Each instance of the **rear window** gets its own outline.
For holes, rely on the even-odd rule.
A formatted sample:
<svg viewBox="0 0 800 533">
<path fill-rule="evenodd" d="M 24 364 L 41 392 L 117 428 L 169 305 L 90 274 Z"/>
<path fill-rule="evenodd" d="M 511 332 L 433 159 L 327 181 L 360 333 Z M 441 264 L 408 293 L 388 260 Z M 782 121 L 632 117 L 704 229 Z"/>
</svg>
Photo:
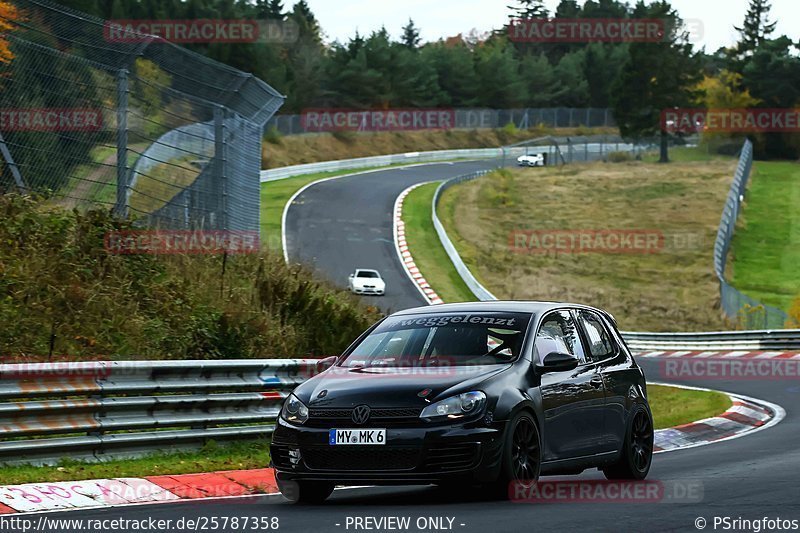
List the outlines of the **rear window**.
<svg viewBox="0 0 800 533">
<path fill-rule="evenodd" d="M 367 336 L 340 364 L 347 367 L 366 366 L 416 366 L 500 364 L 515 360 L 520 353 L 531 314 L 527 313 L 454 313 L 441 314 L 412 315 L 388 318 Z"/>
</svg>

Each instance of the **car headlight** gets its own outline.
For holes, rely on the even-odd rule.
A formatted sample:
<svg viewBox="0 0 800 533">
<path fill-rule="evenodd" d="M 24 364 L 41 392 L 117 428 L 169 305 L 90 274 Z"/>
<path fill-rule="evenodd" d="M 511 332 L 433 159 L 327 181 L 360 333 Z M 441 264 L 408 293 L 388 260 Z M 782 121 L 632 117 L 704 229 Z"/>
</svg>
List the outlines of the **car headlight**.
<svg viewBox="0 0 800 533">
<path fill-rule="evenodd" d="M 307 408 L 294 394 L 290 394 L 284 403 L 280 414 L 283 419 L 291 423 L 302 424 L 308 420 L 309 413 Z"/>
<path fill-rule="evenodd" d="M 473 391 L 450 397 L 425 407 L 420 415 L 420 418 L 440 418 L 442 417 L 455 418 L 476 414 L 482 410 L 486 402 L 486 396 L 483 392 L 477 391 Z"/>
</svg>

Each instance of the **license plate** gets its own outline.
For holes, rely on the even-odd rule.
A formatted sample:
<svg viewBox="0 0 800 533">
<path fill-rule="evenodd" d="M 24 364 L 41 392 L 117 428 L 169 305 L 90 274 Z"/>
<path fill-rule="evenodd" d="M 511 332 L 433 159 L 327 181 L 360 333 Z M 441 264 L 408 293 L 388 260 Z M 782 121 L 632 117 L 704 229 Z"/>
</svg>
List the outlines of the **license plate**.
<svg viewBox="0 0 800 533">
<path fill-rule="evenodd" d="M 329 432 L 329 445 L 384 445 L 386 441 L 386 429 L 331 429 Z"/>
</svg>

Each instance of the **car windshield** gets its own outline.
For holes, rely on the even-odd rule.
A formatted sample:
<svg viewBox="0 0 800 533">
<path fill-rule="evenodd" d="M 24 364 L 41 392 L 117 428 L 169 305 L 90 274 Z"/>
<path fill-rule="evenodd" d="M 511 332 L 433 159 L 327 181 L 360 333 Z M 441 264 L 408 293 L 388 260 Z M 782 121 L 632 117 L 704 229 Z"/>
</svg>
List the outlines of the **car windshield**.
<svg viewBox="0 0 800 533">
<path fill-rule="evenodd" d="M 356 277 L 365 278 L 379 278 L 379 274 L 377 272 L 371 271 L 359 271 L 356 273 Z"/>
<path fill-rule="evenodd" d="M 339 365 L 350 367 L 396 366 L 400 367 L 419 366 L 459 366 L 506 363 L 519 357 L 531 313 L 493 313 L 464 313 L 411 315 L 388 318 L 358 344 Z"/>
</svg>

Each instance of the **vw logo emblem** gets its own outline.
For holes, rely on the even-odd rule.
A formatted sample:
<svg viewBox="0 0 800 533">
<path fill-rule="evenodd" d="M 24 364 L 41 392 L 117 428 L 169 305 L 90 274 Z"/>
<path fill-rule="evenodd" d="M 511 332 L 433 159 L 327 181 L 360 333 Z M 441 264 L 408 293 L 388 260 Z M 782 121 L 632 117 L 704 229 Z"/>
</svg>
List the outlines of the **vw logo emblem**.
<svg viewBox="0 0 800 533">
<path fill-rule="evenodd" d="M 351 415 L 352 421 L 356 424 L 360 425 L 365 424 L 369 420 L 370 414 L 370 410 L 369 406 L 365 405 L 359 405 L 354 408 Z"/>
</svg>

